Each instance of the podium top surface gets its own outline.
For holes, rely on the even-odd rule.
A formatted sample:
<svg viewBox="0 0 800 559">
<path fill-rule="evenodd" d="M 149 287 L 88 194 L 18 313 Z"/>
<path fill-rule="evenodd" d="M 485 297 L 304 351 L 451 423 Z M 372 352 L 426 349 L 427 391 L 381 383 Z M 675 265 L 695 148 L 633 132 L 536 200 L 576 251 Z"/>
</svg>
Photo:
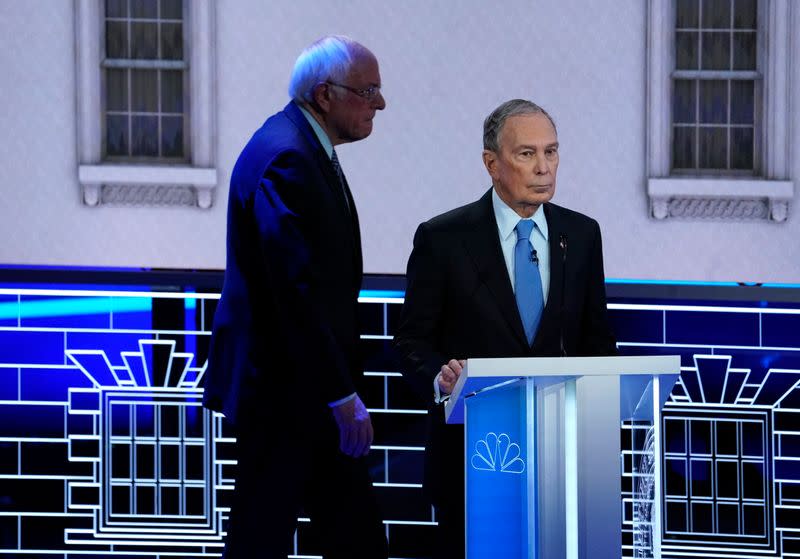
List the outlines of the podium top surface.
<svg viewBox="0 0 800 559">
<path fill-rule="evenodd" d="M 564 381 L 573 378 L 595 376 L 672 375 L 670 386 L 680 372 L 680 356 L 675 355 L 667 356 L 623 356 L 577 357 L 503 358 L 478 358 L 468 359 L 450 398 L 445 404 L 445 414 L 449 421 L 454 410 L 463 408 L 463 399 L 479 391 L 501 386 L 525 378 L 535 378 L 545 384 Z"/>
</svg>

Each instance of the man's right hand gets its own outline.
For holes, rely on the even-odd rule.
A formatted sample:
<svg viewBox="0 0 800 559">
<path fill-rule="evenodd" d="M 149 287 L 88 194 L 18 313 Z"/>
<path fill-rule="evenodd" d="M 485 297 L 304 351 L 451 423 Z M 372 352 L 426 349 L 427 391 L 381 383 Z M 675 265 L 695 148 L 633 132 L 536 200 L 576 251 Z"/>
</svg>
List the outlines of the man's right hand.
<svg viewBox="0 0 800 559">
<path fill-rule="evenodd" d="M 332 411 L 340 432 L 340 450 L 346 455 L 353 457 L 359 457 L 364 456 L 369 452 L 374 433 L 369 413 L 357 394 L 355 397 L 342 404 L 333 407 Z"/>
<path fill-rule="evenodd" d="M 461 360 L 451 359 L 448 363 L 442 366 L 438 378 L 438 383 L 441 394 L 451 394 L 460 375 L 463 369 L 466 364 L 466 360 Z"/>
</svg>

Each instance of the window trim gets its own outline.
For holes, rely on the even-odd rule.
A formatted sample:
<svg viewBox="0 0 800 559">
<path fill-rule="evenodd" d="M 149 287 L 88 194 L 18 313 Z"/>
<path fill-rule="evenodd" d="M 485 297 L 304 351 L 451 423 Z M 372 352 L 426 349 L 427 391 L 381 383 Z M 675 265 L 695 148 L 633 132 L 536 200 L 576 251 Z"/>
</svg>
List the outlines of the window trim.
<svg viewBox="0 0 800 559">
<path fill-rule="evenodd" d="M 76 44 L 76 60 L 78 177 L 83 203 L 89 206 L 110 205 L 192 205 L 207 209 L 212 207 L 218 175 L 216 167 L 216 92 L 214 86 L 216 41 L 215 30 L 214 0 L 186 0 L 186 25 L 188 33 L 184 34 L 190 101 L 186 112 L 189 132 L 186 143 L 190 151 L 187 163 L 132 164 L 103 161 L 102 112 L 102 65 L 103 15 L 102 0 L 74 0 Z"/>
<path fill-rule="evenodd" d="M 792 0 L 759 0 L 759 68 L 763 74 L 761 87 L 762 97 L 756 108 L 760 129 L 755 136 L 757 177 L 744 179 L 734 176 L 711 178 L 705 173 L 688 176 L 685 172 L 676 173 L 671 170 L 671 117 L 674 56 L 675 0 L 648 0 L 647 29 L 647 189 L 650 215 L 659 220 L 670 218 L 741 220 L 750 219 L 783 222 L 787 220 L 793 195 L 793 183 L 790 179 L 791 132 L 789 120 L 792 62 L 791 40 Z"/>
</svg>

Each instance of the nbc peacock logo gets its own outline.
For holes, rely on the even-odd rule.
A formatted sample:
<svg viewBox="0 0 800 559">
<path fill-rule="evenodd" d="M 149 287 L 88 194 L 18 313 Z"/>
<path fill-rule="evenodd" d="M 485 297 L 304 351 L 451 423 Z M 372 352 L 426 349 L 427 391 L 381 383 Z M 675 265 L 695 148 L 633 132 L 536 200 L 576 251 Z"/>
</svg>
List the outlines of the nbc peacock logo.
<svg viewBox="0 0 800 559">
<path fill-rule="evenodd" d="M 489 432 L 484 439 L 477 441 L 474 453 L 471 458 L 471 465 L 475 470 L 490 471 L 512 474 L 522 474 L 525 470 L 525 463 L 521 456 L 521 449 L 518 443 L 512 442 L 509 436 L 505 433 L 497 434 Z"/>
</svg>

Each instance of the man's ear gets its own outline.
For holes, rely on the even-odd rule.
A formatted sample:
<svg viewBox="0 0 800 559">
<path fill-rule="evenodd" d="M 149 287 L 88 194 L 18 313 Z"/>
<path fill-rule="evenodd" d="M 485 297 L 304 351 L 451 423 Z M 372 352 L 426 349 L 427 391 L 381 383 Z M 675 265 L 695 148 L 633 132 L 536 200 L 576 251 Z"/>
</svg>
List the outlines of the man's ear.
<svg viewBox="0 0 800 559">
<path fill-rule="evenodd" d="M 314 102 L 317 108 L 323 113 L 329 112 L 331 99 L 331 90 L 329 84 L 322 82 L 314 86 L 313 93 Z"/>
<path fill-rule="evenodd" d="M 484 149 L 482 155 L 483 161 L 488 173 L 494 180 L 495 176 L 497 165 L 497 154 L 490 150 Z"/>
</svg>

